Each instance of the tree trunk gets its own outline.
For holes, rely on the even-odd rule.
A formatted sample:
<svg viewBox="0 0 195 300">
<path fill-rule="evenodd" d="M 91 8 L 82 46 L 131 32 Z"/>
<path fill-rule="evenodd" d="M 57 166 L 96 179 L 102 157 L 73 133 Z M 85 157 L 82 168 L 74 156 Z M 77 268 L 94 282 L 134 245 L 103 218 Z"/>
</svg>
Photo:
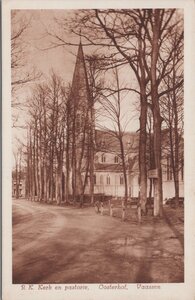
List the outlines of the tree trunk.
<svg viewBox="0 0 195 300">
<path fill-rule="evenodd" d="M 90 143 L 89 147 L 90 151 L 90 192 L 91 204 L 95 203 L 94 202 L 94 154 L 95 136 L 95 127 L 94 110 L 94 106 L 93 101 L 94 103 L 94 97 L 92 96 L 90 109 L 89 112 L 90 116 L 89 121 L 90 119 L 89 126 L 89 139 Z"/>
<path fill-rule="evenodd" d="M 141 104 L 140 123 L 140 127 L 139 146 L 139 175 L 140 173 L 139 182 L 140 187 L 139 194 L 139 200 L 141 209 L 145 214 L 146 212 L 147 192 L 147 178 L 146 159 L 146 146 L 147 142 L 146 133 L 147 111 L 147 103 L 145 98 L 143 94 L 144 100 L 142 97 Z"/>
<path fill-rule="evenodd" d="M 47 176 L 47 172 L 46 159 L 44 159 L 43 164 L 43 170 L 44 184 L 44 202 L 47 202 L 48 200 L 48 191 L 47 180 L 48 182 Z"/>
<path fill-rule="evenodd" d="M 89 156 L 90 154 L 89 160 L 90 158 L 90 171 L 89 169 L 90 173 L 90 192 L 91 204 L 95 203 L 94 202 L 94 147 L 93 134 L 92 132 L 93 130 L 92 126 L 93 126 L 91 123 L 90 136 L 90 142 L 89 149 L 90 153 Z"/>
<path fill-rule="evenodd" d="M 56 198 L 55 196 L 58 206 L 61 203 L 62 199 L 62 161 L 60 161 L 59 160 L 57 169 L 56 174 Z"/>
<path fill-rule="evenodd" d="M 122 136 L 119 130 L 119 135 L 120 149 L 122 162 L 123 174 L 124 178 L 125 190 L 124 200 L 122 202 L 122 220 L 125 221 L 126 217 L 127 204 L 128 194 L 128 187 L 127 174 L 126 167 L 125 156 L 124 147 L 122 139 Z M 119 128 L 120 130 L 120 125 Z"/>
<path fill-rule="evenodd" d="M 180 146 L 179 143 L 178 124 L 178 108 L 176 96 L 176 91 L 174 88 L 173 93 L 173 103 L 174 121 L 174 127 L 175 151 L 175 161 L 174 178 L 175 192 L 175 196 L 176 206 L 179 206 L 179 150 Z M 174 66 L 173 71 L 173 86 L 176 82 L 176 71 Z M 175 58 L 173 62 L 174 64 L 175 67 Z"/>
<path fill-rule="evenodd" d="M 139 118 L 140 124 L 139 147 L 139 205 L 141 212 L 140 212 L 138 213 L 140 220 L 141 218 L 141 214 L 142 210 L 145 215 L 146 213 L 147 191 L 147 169 L 146 164 L 147 134 L 146 130 L 147 118 L 147 106 L 146 85 L 147 87 L 146 78 L 144 65 L 145 55 L 145 48 L 143 42 L 142 31 L 142 27 L 140 27 L 139 32 L 139 38 L 138 42 L 139 52 L 138 58 L 141 76 L 140 77 L 140 84 L 139 82 L 140 88 L 140 120 Z"/>
<path fill-rule="evenodd" d="M 36 124 L 35 135 L 35 171 L 36 181 L 37 193 L 36 191 L 37 195 L 37 200 L 40 201 L 40 181 L 39 164 L 39 146 L 38 135 L 39 135 L 37 126 Z"/>
<path fill-rule="evenodd" d="M 66 170 L 65 185 L 65 202 L 67 203 L 69 200 L 70 190 L 69 192 L 70 180 L 70 170 L 69 155 L 69 151 L 70 150 L 66 151 Z"/>
<path fill-rule="evenodd" d="M 162 203 L 163 199 L 162 184 L 162 179 L 161 160 L 161 120 L 160 115 L 156 114 L 158 115 L 154 115 L 154 153 L 155 167 L 157 170 L 157 178 L 154 178 L 154 216 L 162 216 Z"/>
<path fill-rule="evenodd" d="M 153 121 L 154 143 L 154 155 L 155 167 L 157 170 L 157 178 L 154 179 L 154 216 L 162 216 L 162 202 L 163 198 L 162 189 L 162 181 L 161 158 L 161 125 L 162 119 L 160 113 L 159 101 L 158 94 L 158 85 L 156 71 L 157 73 L 157 63 L 159 52 L 159 46 L 158 46 L 160 26 L 160 12 L 157 8 L 154 11 L 154 21 L 152 25 L 153 36 L 152 39 L 152 44 L 151 67 L 151 93 L 152 103 Z"/>
<path fill-rule="evenodd" d="M 71 121 L 72 121 L 70 116 L 71 114 L 71 109 L 69 101 L 69 98 L 67 101 L 67 110 L 66 127 L 66 137 L 65 154 L 65 163 L 66 167 L 65 180 L 65 202 L 67 203 L 69 200 L 70 190 L 70 150 L 71 130 L 71 125 L 72 125 Z"/>
<path fill-rule="evenodd" d="M 30 173 L 29 175 L 30 170 L 29 161 L 30 157 L 28 156 L 30 156 L 29 149 L 29 134 L 27 131 L 27 163 L 26 161 L 27 165 L 26 177 L 25 184 L 25 195 L 28 200 L 29 200 L 30 193 L 29 188 L 30 190 Z"/>
</svg>

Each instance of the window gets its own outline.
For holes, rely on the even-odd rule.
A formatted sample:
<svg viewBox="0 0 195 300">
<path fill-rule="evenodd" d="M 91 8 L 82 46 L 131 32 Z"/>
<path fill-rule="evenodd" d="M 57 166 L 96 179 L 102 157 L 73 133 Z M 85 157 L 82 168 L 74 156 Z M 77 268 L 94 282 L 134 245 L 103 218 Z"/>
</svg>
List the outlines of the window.
<svg viewBox="0 0 195 300">
<path fill-rule="evenodd" d="M 106 158 L 105 154 L 102 154 L 101 158 L 101 162 L 104 163 L 106 162 Z"/>
<path fill-rule="evenodd" d="M 94 174 L 94 185 L 96 185 L 96 174 Z"/>
<path fill-rule="evenodd" d="M 118 156 L 115 156 L 114 159 L 114 163 L 118 163 L 119 161 L 119 160 Z"/>
<path fill-rule="evenodd" d="M 110 185 L 110 177 L 108 173 L 107 178 L 107 185 Z"/>
<path fill-rule="evenodd" d="M 103 185 L 103 175 L 100 175 L 100 185 Z"/>
<path fill-rule="evenodd" d="M 167 157 L 167 180 L 170 181 L 173 179 L 173 175 L 172 168 L 171 158 L 169 157 Z"/>
<path fill-rule="evenodd" d="M 124 179 L 123 175 L 120 175 L 120 185 L 123 185 L 124 183 Z"/>
</svg>

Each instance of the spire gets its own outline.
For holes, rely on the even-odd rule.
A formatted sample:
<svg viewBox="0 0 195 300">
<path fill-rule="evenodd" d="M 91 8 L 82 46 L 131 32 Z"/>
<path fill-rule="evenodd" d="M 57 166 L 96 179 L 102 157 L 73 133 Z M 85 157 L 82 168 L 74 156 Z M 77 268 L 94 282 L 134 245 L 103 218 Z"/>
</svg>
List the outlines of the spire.
<svg viewBox="0 0 195 300">
<path fill-rule="evenodd" d="M 77 101 L 81 103 L 82 104 L 87 103 L 88 100 L 89 102 L 89 87 L 87 74 L 84 56 L 82 44 L 81 39 L 80 41 L 76 58 L 76 62 L 73 76 L 72 85 L 72 92 L 74 95 L 74 101 Z"/>
</svg>

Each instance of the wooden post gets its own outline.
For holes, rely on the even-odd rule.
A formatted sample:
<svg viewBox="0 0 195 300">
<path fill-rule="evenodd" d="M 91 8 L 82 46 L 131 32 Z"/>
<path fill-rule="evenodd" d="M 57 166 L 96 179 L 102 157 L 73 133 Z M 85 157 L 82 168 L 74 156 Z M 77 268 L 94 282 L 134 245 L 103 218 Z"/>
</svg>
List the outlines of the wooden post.
<svg viewBox="0 0 195 300">
<path fill-rule="evenodd" d="M 99 203 L 97 201 L 95 204 L 95 212 L 98 214 L 100 212 L 99 207 Z"/>
</svg>

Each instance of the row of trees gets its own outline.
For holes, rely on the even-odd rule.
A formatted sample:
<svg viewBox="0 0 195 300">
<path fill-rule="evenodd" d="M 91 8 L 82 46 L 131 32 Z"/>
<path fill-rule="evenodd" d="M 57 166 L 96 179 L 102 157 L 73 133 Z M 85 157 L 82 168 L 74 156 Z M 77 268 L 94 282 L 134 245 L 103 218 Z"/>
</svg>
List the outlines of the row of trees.
<svg viewBox="0 0 195 300">
<path fill-rule="evenodd" d="M 59 181 L 61 181 L 63 162 L 64 140 L 64 134 L 66 110 L 65 104 L 64 93 L 60 79 L 53 75 L 51 81 L 47 84 L 44 83 L 39 85 L 34 89 L 29 108 L 30 116 L 30 121 L 27 139 L 28 143 L 27 148 L 27 196 L 33 198 L 44 199 L 45 201 L 50 198 L 53 199 L 54 195 L 54 175 L 56 182 L 56 198 L 59 199 L 62 194 L 62 188 L 61 183 L 59 186 Z M 55 166 L 55 174 L 54 171 L 54 164 Z"/>
<path fill-rule="evenodd" d="M 61 78 L 52 72 L 51 77 L 43 83 L 36 86 L 32 93 L 32 97 L 29 100 L 29 106 L 30 122 L 28 126 L 28 133 L 27 140 L 28 142 L 26 155 L 27 165 L 27 198 L 34 199 L 40 201 L 51 201 L 55 200 L 59 204 L 63 201 L 67 202 L 71 196 L 74 203 L 78 198 L 82 206 L 88 175 L 92 179 L 93 170 L 91 162 L 94 160 L 93 155 L 93 126 L 91 126 L 92 108 L 82 101 L 78 99 L 80 93 L 72 87 L 65 88 L 64 84 Z M 90 180 L 91 194 L 92 201 L 93 201 L 93 179 Z"/>
<path fill-rule="evenodd" d="M 99 10 L 89 10 L 77 11 L 71 21 L 57 20 L 64 31 L 62 35 L 57 32 L 47 32 L 52 38 L 52 42 L 58 45 L 70 45 L 70 42 L 66 41 L 64 33 L 69 28 L 71 32 L 83 36 L 84 46 L 95 46 L 100 55 L 93 55 L 88 57 L 89 66 L 88 70 L 90 87 L 89 92 L 90 104 L 87 111 L 77 106 L 78 102 L 67 100 L 75 98 L 74 89 L 70 90 L 65 89 L 61 80 L 53 74 L 50 83 L 44 83 L 35 88 L 31 101 L 31 122 L 28 134 L 27 168 L 30 172 L 28 176 L 29 196 L 37 195 L 39 199 L 53 199 L 54 195 L 58 202 L 69 195 L 69 188 L 70 172 L 72 172 L 72 184 L 73 198 L 84 194 L 88 173 L 90 177 L 90 193 L 93 200 L 93 193 L 94 129 L 90 125 L 94 123 L 94 105 L 98 99 L 115 124 L 115 133 L 120 145 L 120 153 L 123 164 L 124 179 L 127 175 L 126 161 L 122 140 L 124 129 L 121 124 L 121 115 L 122 91 L 129 91 L 137 94 L 139 101 L 139 114 L 140 126 L 139 151 L 140 203 L 141 209 L 145 212 L 147 196 L 148 144 L 147 140 L 150 139 L 150 168 L 155 169 L 158 174 L 154 180 L 155 215 L 160 215 L 162 211 L 162 128 L 168 128 L 170 146 L 166 148 L 170 155 L 175 185 L 176 197 L 177 201 L 179 197 L 179 174 L 182 156 L 179 150 L 182 143 L 183 127 L 183 16 L 181 11 L 173 9 Z M 129 67 L 129 85 L 121 88 L 117 70 L 123 67 L 125 71 Z M 108 74 L 114 68 L 115 86 L 102 86 L 100 76 Z M 81 182 L 81 169 L 84 164 L 86 173 L 84 183 Z M 125 203 L 127 198 L 127 183 L 125 185 Z M 65 174 L 65 187 L 63 184 Z"/>
<path fill-rule="evenodd" d="M 146 209 L 147 183 L 146 151 L 148 110 L 152 112 L 154 167 L 158 175 L 154 179 L 154 194 L 155 204 L 154 215 L 162 215 L 162 202 L 163 198 L 162 187 L 162 168 L 161 164 L 162 154 L 162 140 L 161 135 L 163 122 L 168 124 L 166 111 L 166 119 L 164 119 L 164 113 L 161 108 L 165 98 L 168 99 L 171 104 L 172 115 L 170 141 L 172 143 L 171 158 L 175 171 L 174 180 L 175 178 L 176 196 L 178 201 L 178 180 L 179 158 L 178 148 L 179 140 L 179 131 L 182 126 L 178 114 L 178 102 L 177 95 L 182 94 L 183 78 L 183 16 L 182 12 L 175 9 L 140 9 L 128 10 L 124 9 L 118 10 L 113 9 L 103 10 L 96 9 L 79 11 L 69 24 L 64 19 L 61 24 L 65 31 L 68 25 L 76 35 L 81 33 L 77 31 L 77 27 L 82 28 L 82 35 L 86 42 L 85 45 L 90 45 L 104 47 L 106 54 L 102 56 L 107 62 L 107 69 L 113 67 L 113 60 L 115 66 L 124 65 L 128 65 L 131 71 L 134 75 L 135 84 L 132 90 L 139 94 L 140 102 L 140 133 L 139 156 L 140 186 L 140 204 L 143 211 Z M 57 33 L 50 34 L 55 38 L 56 43 L 64 41 L 65 46 L 67 43 L 63 36 Z M 132 86 L 132 77 L 129 86 Z M 180 97 L 181 104 L 183 97 Z"/>
</svg>

